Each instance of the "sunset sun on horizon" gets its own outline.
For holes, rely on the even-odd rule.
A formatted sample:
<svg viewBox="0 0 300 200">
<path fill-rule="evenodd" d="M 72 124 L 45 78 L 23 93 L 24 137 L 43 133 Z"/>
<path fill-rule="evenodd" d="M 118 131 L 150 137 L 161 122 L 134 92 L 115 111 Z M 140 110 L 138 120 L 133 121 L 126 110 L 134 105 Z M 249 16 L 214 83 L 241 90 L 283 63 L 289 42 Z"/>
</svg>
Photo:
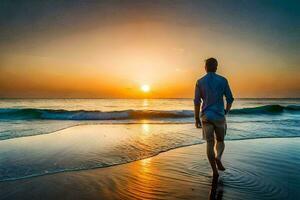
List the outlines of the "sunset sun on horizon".
<svg viewBox="0 0 300 200">
<path fill-rule="evenodd" d="M 151 88 L 149 85 L 145 84 L 141 85 L 141 88 L 140 88 L 142 92 L 146 93 L 150 92 Z"/>
</svg>

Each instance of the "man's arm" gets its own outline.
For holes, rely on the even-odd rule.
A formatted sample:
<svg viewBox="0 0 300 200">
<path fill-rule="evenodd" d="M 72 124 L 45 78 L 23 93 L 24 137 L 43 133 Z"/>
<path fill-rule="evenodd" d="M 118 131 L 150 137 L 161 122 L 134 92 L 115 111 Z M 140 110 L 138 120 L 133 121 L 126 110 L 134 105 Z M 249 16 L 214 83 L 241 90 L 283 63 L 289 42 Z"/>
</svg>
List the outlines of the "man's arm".
<svg viewBox="0 0 300 200">
<path fill-rule="evenodd" d="M 196 128 L 200 128 L 201 126 L 200 117 L 199 119 L 200 111 L 200 106 L 201 102 L 200 89 L 198 85 L 198 83 L 197 81 L 195 88 L 194 106 L 194 110 L 195 124 Z"/>
<path fill-rule="evenodd" d="M 226 81 L 226 83 L 225 94 L 224 94 L 226 98 L 226 103 L 225 114 L 227 114 L 230 110 L 232 106 L 232 104 L 234 100 L 230 87 L 228 81 Z"/>
</svg>

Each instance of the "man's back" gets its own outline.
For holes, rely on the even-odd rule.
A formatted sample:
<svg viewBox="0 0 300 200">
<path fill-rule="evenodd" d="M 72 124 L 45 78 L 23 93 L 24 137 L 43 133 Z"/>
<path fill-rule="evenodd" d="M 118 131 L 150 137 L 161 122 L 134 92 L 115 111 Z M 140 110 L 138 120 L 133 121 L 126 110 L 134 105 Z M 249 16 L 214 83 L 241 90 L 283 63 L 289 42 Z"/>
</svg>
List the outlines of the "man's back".
<svg viewBox="0 0 300 200">
<path fill-rule="evenodd" d="M 194 101 L 195 105 L 200 105 L 201 101 L 202 101 L 201 115 L 205 115 L 207 118 L 212 120 L 224 118 L 225 113 L 224 110 L 224 103 L 223 98 L 225 95 L 227 103 L 232 103 L 233 99 L 231 91 L 229 87 L 228 82 L 225 78 L 219 75 L 218 75 L 214 72 L 208 72 L 207 74 L 197 81 Z"/>
<path fill-rule="evenodd" d="M 197 81 L 195 89 L 194 107 L 195 113 L 195 127 L 200 128 L 202 123 L 203 138 L 207 143 L 207 154 L 210 164 L 212 168 L 214 178 L 219 176 L 218 170 L 224 171 L 225 169 L 221 161 L 222 156 L 225 146 L 224 142 L 224 138 L 226 134 L 227 126 L 226 122 L 225 115 L 230 110 L 233 100 L 234 100 L 227 80 L 223 77 L 214 73 L 217 71 L 218 61 L 214 58 L 210 58 L 205 60 L 205 69 L 207 73 L 206 75 Z M 200 116 L 199 118 L 200 106 L 202 100 L 201 121 L 200 123 Z M 226 98 L 226 108 L 224 111 L 224 103 L 223 99 L 224 95 Z M 217 141 L 215 146 L 215 140 Z M 216 148 L 216 154 L 214 153 Z"/>
</svg>

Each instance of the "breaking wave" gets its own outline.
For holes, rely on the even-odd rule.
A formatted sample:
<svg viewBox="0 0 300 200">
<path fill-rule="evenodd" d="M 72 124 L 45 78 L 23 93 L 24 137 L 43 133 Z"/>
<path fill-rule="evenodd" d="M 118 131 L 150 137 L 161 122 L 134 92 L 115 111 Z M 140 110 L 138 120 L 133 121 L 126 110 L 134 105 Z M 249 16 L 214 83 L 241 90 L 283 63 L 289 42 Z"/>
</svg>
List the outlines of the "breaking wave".
<svg viewBox="0 0 300 200">
<path fill-rule="evenodd" d="M 24 108 L 20 109 L 12 108 L 0 108 L 0 119 L 21 119 L 25 120 L 27 119 L 68 120 L 117 120 L 140 119 L 151 119 L 174 118 L 190 118 L 194 116 L 193 110 L 172 110 L 168 111 L 156 110 L 133 110 L 113 111 L 105 112 L 101 111 L 77 110 L 60 110 L 46 109 Z M 275 105 L 266 105 L 262 106 L 250 108 L 234 109 L 230 111 L 231 116 L 232 115 L 240 114 L 238 115 L 253 114 L 280 114 L 284 112 L 291 112 L 300 111 L 300 106 L 291 105 L 287 106 Z"/>
</svg>

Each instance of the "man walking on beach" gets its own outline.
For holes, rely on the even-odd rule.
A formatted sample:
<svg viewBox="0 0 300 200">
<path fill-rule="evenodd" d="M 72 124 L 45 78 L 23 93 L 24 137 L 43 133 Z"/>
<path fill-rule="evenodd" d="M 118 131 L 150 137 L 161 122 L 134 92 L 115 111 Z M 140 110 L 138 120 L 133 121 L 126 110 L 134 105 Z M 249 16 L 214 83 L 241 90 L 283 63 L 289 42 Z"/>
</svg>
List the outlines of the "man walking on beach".
<svg viewBox="0 0 300 200">
<path fill-rule="evenodd" d="M 218 170 L 224 171 L 225 169 L 221 161 L 222 155 L 225 147 L 224 140 L 225 135 L 227 126 L 225 116 L 229 111 L 234 99 L 231 92 L 227 79 L 221 76 L 216 74 L 218 63 L 215 58 L 210 58 L 205 61 L 205 69 L 207 74 L 197 81 L 195 89 L 194 107 L 195 109 L 195 124 L 197 128 L 200 128 L 202 123 L 203 139 L 207 140 L 207 156 L 213 171 L 213 177 L 219 177 Z M 224 110 L 224 102 L 223 97 L 226 96 L 226 107 Z M 216 139 L 216 155 L 214 150 L 215 146 L 215 137 Z M 201 115 L 200 112 L 200 105 L 202 101 L 201 110 Z"/>
</svg>

